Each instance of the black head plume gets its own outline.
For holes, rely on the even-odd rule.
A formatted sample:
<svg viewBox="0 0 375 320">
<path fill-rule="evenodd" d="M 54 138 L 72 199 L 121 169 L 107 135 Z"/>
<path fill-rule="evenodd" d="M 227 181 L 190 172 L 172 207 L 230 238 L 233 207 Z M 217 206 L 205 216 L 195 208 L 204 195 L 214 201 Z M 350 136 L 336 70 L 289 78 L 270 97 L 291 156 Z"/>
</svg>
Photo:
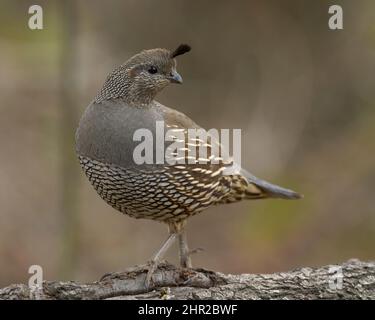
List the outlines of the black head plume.
<svg viewBox="0 0 375 320">
<path fill-rule="evenodd" d="M 186 44 L 182 44 L 178 46 L 176 50 L 174 50 L 171 54 L 171 58 L 173 58 L 177 56 L 182 55 L 190 51 L 191 49 L 192 48 L 188 45 Z"/>
</svg>

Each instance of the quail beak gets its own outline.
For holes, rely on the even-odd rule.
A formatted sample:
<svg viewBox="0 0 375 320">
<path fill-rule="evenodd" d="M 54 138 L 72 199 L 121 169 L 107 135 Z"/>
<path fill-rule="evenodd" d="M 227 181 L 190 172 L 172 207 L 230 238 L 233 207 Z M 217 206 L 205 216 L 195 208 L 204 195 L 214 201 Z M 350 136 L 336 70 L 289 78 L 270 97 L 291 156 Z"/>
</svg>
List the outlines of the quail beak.
<svg viewBox="0 0 375 320">
<path fill-rule="evenodd" d="M 170 83 L 175 83 L 182 84 L 183 82 L 183 80 L 179 73 L 176 72 L 178 71 L 172 71 L 170 76 L 169 79 L 172 82 Z"/>
</svg>

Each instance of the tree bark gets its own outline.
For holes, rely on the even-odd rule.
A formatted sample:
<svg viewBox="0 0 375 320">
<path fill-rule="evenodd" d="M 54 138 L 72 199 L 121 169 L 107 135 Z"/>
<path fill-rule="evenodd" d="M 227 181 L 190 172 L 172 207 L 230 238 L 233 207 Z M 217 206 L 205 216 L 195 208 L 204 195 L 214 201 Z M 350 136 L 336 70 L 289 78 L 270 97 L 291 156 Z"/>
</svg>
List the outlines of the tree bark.
<svg viewBox="0 0 375 320">
<path fill-rule="evenodd" d="M 270 274 L 256 274 L 228 275 L 203 269 L 181 269 L 165 262 L 160 265 L 153 276 L 153 283 L 150 289 L 145 288 L 144 282 L 147 271 L 147 266 L 137 266 L 118 273 L 107 274 L 100 280 L 92 283 L 82 284 L 76 282 L 44 281 L 41 287 L 30 287 L 24 284 L 14 284 L 0 290 L 0 299 L 157 299 L 375 299 L 375 262 L 363 262 L 353 259 L 339 265 L 332 265 L 314 268 L 306 267 L 290 271 Z"/>
</svg>

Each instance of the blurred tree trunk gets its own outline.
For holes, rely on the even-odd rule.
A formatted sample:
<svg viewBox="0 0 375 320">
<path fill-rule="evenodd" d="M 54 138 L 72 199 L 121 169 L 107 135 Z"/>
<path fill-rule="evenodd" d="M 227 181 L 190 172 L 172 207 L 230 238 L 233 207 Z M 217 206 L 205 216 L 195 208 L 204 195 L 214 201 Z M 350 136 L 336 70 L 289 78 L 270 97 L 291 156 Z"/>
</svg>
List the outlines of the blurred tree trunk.
<svg viewBox="0 0 375 320">
<path fill-rule="evenodd" d="M 79 246 L 78 231 L 79 227 L 78 208 L 79 168 L 75 152 L 75 147 L 74 135 L 78 120 L 77 95 L 77 23 L 77 7 L 75 1 L 69 0 L 65 0 L 58 4 L 61 11 L 61 23 L 60 58 L 60 107 L 59 130 L 60 167 L 61 195 L 59 207 L 61 220 L 62 244 L 62 248 L 60 266 L 60 273 L 64 278 L 68 278 L 72 277 L 77 264 Z"/>
</svg>

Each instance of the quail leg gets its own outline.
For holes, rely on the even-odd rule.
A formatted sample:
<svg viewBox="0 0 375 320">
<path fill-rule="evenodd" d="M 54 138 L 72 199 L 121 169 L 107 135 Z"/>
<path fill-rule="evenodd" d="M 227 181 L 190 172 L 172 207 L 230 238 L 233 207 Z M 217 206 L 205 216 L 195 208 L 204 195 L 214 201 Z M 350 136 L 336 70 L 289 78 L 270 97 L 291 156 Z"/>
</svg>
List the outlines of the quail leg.
<svg viewBox="0 0 375 320">
<path fill-rule="evenodd" d="M 171 246 L 174 242 L 176 238 L 177 234 L 173 232 L 171 232 L 166 240 L 163 244 L 159 251 L 157 252 L 150 262 L 150 266 L 148 272 L 146 276 L 145 284 L 148 289 L 149 289 L 152 278 L 152 276 L 156 269 L 158 265 L 158 262 L 162 259 L 166 252 Z"/>
<path fill-rule="evenodd" d="M 185 228 L 184 230 L 183 228 L 178 235 L 179 243 L 179 251 L 180 263 L 181 267 L 186 268 L 192 268 L 192 264 L 190 254 L 191 256 L 191 253 L 188 247 L 187 237 Z"/>
</svg>

